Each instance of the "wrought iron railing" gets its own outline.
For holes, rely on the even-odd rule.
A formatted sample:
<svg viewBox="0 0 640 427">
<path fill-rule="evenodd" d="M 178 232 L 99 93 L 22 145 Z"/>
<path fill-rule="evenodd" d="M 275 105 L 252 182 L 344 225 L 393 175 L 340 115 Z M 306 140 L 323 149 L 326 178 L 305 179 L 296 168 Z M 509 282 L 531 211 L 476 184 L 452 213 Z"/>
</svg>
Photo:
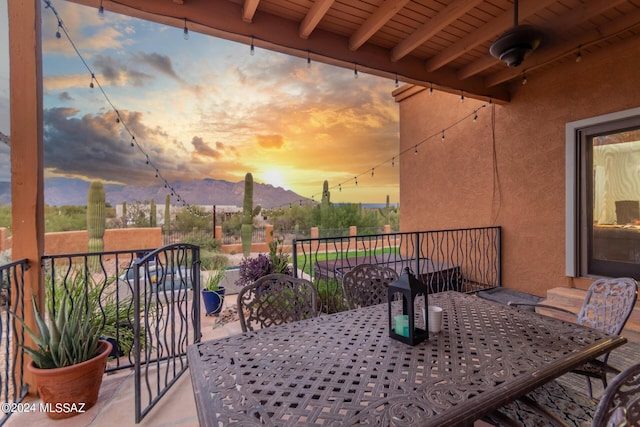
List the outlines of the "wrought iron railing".
<svg viewBox="0 0 640 427">
<path fill-rule="evenodd" d="M 377 264 L 392 267 L 400 274 L 407 266 L 424 283 L 428 292 L 436 292 L 451 290 L 469 293 L 501 286 L 501 227 L 495 227 L 364 235 L 295 240 L 293 246 L 294 275 L 307 278 L 316 284 L 322 304 L 324 313 L 345 310 L 341 284 L 342 275 L 358 264 Z"/>
<path fill-rule="evenodd" d="M 200 340 L 200 255 L 198 246 L 178 243 L 153 250 L 118 251 L 47 256 L 42 258 L 47 298 L 55 308 L 56 295 L 62 292 L 82 292 L 99 306 L 92 319 L 100 325 L 103 337 L 115 344 L 107 365 L 106 372 L 135 367 L 135 419 L 138 423 L 158 401 L 167 390 L 187 368 L 186 349 L 188 345 Z"/>
<path fill-rule="evenodd" d="M 28 391 L 28 386 L 24 381 L 24 349 L 18 345 L 24 343 L 25 333 L 24 327 L 20 322 L 16 322 L 12 313 L 19 317 L 24 319 L 25 309 L 24 282 L 24 273 L 29 267 L 29 262 L 25 259 L 0 266 L 0 391 L 0 399 L 7 409 L 12 408 L 6 404 L 14 404 L 22 402 Z M 0 418 L 0 426 L 5 423 L 13 411 L 4 410 Z"/>
<path fill-rule="evenodd" d="M 134 332 L 134 325 L 137 318 L 155 318 L 166 300 L 164 291 L 178 285 L 185 288 L 190 294 L 196 282 L 199 286 L 199 251 L 196 252 L 197 259 L 193 259 L 191 254 L 185 254 L 186 248 L 198 248 L 190 245 L 175 244 L 166 246 L 162 256 L 167 259 L 159 257 L 137 268 L 143 268 L 147 278 L 147 288 L 143 289 L 154 303 L 144 307 L 145 312 L 136 312 L 134 305 L 134 283 L 137 263 L 152 252 L 148 249 L 121 251 L 109 251 L 98 253 L 83 253 L 59 255 L 44 255 L 42 261 L 47 299 L 54 302 L 57 294 L 81 288 L 86 295 L 97 303 L 99 309 L 93 320 L 100 325 L 104 338 L 112 342 L 114 348 L 107 366 L 107 372 L 131 367 L 135 365 Z M 147 330 L 143 324 L 139 332 L 141 338 L 152 332 Z M 198 262 L 198 275 L 194 272 L 193 265 Z"/>
</svg>

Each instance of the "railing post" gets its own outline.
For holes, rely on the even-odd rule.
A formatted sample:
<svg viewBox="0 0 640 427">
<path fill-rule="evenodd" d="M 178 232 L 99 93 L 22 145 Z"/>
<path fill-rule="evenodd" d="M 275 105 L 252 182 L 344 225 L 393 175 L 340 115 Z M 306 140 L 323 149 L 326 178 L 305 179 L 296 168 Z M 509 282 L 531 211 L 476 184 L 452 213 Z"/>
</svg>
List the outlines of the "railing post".
<svg viewBox="0 0 640 427">
<path fill-rule="evenodd" d="M 415 232 L 415 257 L 414 262 L 415 260 L 414 275 L 419 278 L 420 272 L 420 267 L 419 263 L 420 255 L 420 234 L 419 232 Z"/>
<path fill-rule="evenodd" d="M 292 241 L 292 247 L 293 267 L 293 274 L 295 278 L 298 278 L 297 259 L 297 241 L 295 237 Z"/>
</svg>

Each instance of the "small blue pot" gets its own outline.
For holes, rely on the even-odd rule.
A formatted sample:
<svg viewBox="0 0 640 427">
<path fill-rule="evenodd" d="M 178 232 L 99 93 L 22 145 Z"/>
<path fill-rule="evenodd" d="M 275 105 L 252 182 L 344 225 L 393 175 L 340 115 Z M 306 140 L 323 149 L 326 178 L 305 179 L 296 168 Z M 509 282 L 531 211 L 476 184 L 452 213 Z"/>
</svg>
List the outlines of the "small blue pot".
<svg viewBox="0 0 640 427">
<path fill-rule="evenodd" d="M 211 315 L 218 316 L 223 306 L 225 287 L 221 287 L 216 291 L 202 290 L 202 298 L 205 308 L 205 312 L 207 316 Z"/>
</svg>

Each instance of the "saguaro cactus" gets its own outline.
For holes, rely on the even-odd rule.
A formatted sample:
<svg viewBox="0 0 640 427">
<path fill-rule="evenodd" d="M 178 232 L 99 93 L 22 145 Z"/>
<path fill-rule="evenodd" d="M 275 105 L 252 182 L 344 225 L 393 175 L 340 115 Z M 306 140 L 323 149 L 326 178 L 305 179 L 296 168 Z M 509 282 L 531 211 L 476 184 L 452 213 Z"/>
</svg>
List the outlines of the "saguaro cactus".
<svg viewBox="0 0 640 427">
<path fill-rule="evenodd" d="M 320 225 L 322 229 L 328 228 L 329 217 L 330 213 L 330 206 L 331 208 L 330 198 L 329 185 L 326 179 L 323 184 L 323 188 L 322 195 L 320 210 L 320 220 L 321 224 Z"/>
<path fill-rule="evenodd" d="M 247 173 L 245 177 L 245 185 L 243 207 L 243 215 L 241 229 L 242 250 L 245 257 L 248 257 L 250 253 L 252 240 L 253 216 L 259 214 L 259 206 L 256 214 L 253 208 L 253 179 L 251 173 Z"/>
<path fill-rule="evenodd" d="M 168 194 L 167 193 L 165 201 L 164 222 L 164 230 L 167 235 L 170 231 L 170 195 Z"/>
<path fill-rule="evenodd" d="M 156 227 L 156 207 L 155 200 L 152 198 L 150 202 L 150 227 Z"/>
<path fill-rule="evenodd" d="M 106 217 L 105 213 L 106 209 L 105 196 L 104 188 L 102 183 L 98 181 L 93 181 L 90 186 L 88 192 L 87 215 L 87 229 L 89 237 L 88 246 L 88 252 L 102 252 L 104 249 L 104 243 L 103 239 L 105 230 Z M 99 257 L 90 257 L 89 262 L 90 266 L 95 267 L 99 261 Z"/>
</svg>

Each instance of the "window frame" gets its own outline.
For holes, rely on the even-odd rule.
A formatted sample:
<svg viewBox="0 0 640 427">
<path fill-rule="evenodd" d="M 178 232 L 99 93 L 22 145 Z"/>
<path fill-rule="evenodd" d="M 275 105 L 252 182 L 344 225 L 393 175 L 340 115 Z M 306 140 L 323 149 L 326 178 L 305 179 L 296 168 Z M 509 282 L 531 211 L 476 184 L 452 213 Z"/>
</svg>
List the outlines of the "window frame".
<svg viewBox="0 0 640 427">
<path fill-rule="evenodd" d="M 593 188 L 593 173 L 592 148 L 588 148 L 592 136 L 621 132 L 630 128 L 640 128 L 640 107 L 572 122 L 566 124 L 566 228 L 565 232 L 566 256 L 566 275 L 570 277 L 615 277 L 626 276 L 640 278 L 640 268 L 637 264 L 600 260 L 594 260 L 592 256 L 592 242 L 593 227 L 588 224 L 593 224 L 593 198 L 592 191 L 586 191 Z M 597 271 L 592 273 L 592 267 Z"/>
</svg>

